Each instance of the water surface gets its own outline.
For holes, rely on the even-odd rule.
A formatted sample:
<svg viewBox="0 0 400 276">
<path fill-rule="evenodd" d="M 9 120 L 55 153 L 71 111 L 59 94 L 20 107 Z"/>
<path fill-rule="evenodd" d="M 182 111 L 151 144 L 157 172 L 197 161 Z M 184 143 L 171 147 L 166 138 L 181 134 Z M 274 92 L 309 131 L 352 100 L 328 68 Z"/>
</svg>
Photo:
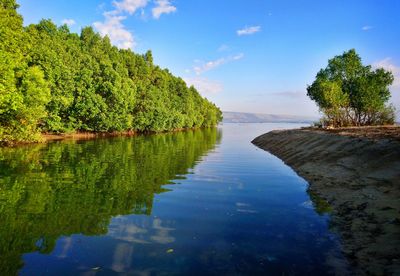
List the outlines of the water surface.
<svg viewBox="0 0 400 276">
<path fill-rule="evenodd" d="M 109 275 L 128 274 L 149 275 L 178 274 L 311 275 L 345 273 L 346 263 L 340 253 L 338 239 L 328 228 L 329 216 L 315 208 L 306 191 L 308 184 L 277 158 L 253 146 L 250 142 L 255 137 L 272 129 L 299 127 L 293 124 L 225 124 L 219 128 L 148 136 L 114 138 L 85 141 L 68 141 L 39 145 L 0 149 L 0 270 L 3 274 L 40 275 Z"/>
</svg>

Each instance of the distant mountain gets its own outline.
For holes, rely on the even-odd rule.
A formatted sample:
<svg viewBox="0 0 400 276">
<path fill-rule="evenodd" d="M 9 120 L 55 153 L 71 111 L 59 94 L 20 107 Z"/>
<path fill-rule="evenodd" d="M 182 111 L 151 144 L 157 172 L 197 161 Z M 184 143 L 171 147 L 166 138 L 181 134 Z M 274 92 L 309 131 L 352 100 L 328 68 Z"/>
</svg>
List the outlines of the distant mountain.
<svg viewBox="0 0 400 276">
<path fill-rule="evenodd" d="M 299 116 L 287 115 L 262 114 L 256 113 L 252 113 L 230 112 L 223 112 L 223 123 L 313 123 L 319 119 L 316 117 Z"/>
</svg>

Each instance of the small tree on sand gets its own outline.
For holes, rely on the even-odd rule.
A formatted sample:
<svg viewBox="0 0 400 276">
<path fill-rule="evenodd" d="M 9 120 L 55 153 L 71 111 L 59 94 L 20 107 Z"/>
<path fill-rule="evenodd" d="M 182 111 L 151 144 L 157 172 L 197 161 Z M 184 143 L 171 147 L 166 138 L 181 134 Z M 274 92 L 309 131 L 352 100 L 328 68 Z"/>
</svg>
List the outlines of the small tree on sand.
<svg viewBox="0 0 400 276">
<path fill-rule="evenodd" d="M 344 53 L 329 60 L 326 68 L 319 71 L 314 82 L 307 89 L 307 94 L 311 99 L 315 101 L 320 109 L 325 114 L 323 121 L 324 125 L 330 125 L 335 127 L 348 126 L 378 125 L 383 124 L 393 124 L 395 117 L 394 107 L 387 104 L 390 97 L 390 92 L 389 87 L 392 83 L 394 79 L 392 73 L 381 68 L 373 70 L 370 65 L 366 66 L 362 64 L 361 59 L 354 49 L 344 52 Z"/>
</svg>

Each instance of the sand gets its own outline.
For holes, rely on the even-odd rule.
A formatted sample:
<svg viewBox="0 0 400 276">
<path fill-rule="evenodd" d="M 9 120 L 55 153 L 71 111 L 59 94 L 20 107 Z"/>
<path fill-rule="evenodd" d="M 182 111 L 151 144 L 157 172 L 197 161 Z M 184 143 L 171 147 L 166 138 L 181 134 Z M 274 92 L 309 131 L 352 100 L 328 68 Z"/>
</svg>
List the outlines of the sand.
<svg viewBox="0 0 400 276">
<path fill-rule="evenodd" d="M 325 131 L 314 129 L 305 129 L 273 131 L 255 138 L 252 142 L 261 148 L 270 152 L 278 157 L 291 167 L 302 177 L 309 182 L 308 191 L 317 209 L 322 209 L 330 210 L 330 228 L 340 235 L 343 251 L 354 268 L 355 274 L 360 275 L 400 275 L 400 127 L 392 128 L 356 128 Z"/>
</svg>

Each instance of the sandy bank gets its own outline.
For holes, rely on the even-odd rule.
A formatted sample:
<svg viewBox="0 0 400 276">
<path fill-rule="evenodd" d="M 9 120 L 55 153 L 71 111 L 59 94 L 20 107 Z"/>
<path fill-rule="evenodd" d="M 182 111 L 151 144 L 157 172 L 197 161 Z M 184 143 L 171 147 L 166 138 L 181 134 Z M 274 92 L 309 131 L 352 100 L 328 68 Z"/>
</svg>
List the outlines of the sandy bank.
<svg viewBox="0 0 400 276">
<path fill-rule="evenodd" d="M 331 228 L 339 233 L 342 239 L 343 251 L 355 268 L 355 272 L 360 275 L 400 275 L 400 139 L 400 128 L 388 128 L 383 132 L 375 128 L 358 130 L 354 129 L 327 131 L 308 129 L 273 131 L 255 138 L 252 143 L 277 156 L 290 166 L 301 176 L 309 182 L 309 191 L 316 205 L 319 198 L 327 201 L 331 208 Z"/>
<path fill-rule="evenodd" d="M 43 142 L 46 142 L 62 140 L 87 140 L 104 137 L 108 137 L 127 136 L 133 136 L 138 134 L 132 131 L 127 131 L 125 132 L 101 132 L 97 133 L 93 132 L 79 132 L 67 134 L 47 134 L 45 133 L 41 135 Z"/>
</svg>

